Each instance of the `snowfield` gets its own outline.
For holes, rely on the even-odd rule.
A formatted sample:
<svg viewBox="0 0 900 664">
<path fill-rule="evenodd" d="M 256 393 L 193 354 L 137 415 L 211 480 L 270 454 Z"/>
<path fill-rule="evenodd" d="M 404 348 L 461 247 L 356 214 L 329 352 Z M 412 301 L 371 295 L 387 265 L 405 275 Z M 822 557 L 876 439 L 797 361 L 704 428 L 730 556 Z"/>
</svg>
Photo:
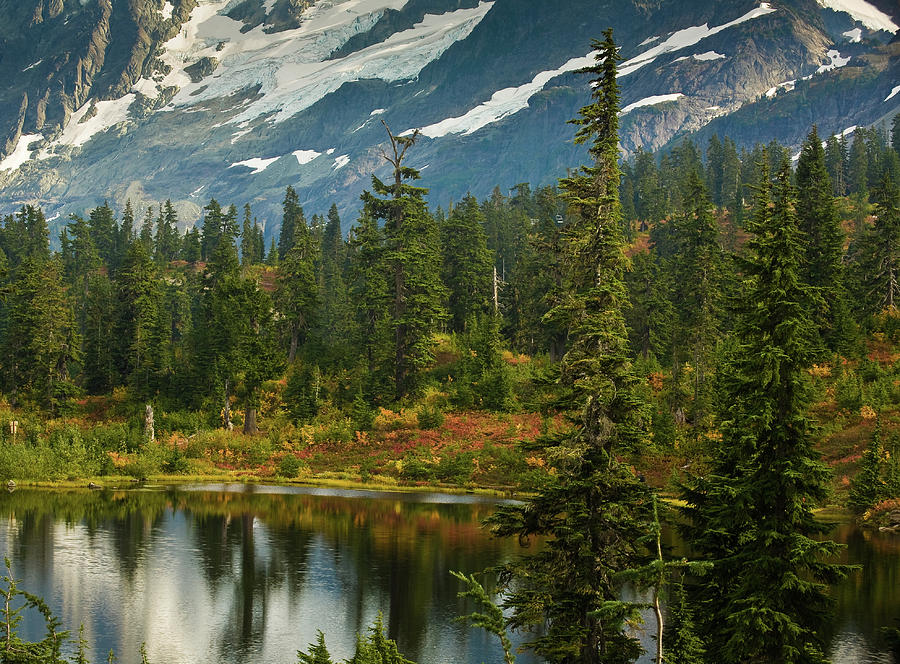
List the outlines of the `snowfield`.
<svg viewBox="0 0 900 664">
<path fill-rule="evenodd" d="M 676 100 L 684 96 L 682 93 L 671 93 L 673 94 L 656 95 L 645 98 L 627 105 L 619 111 L 619 115 L 622 116 L 637 108 L 648 106 L 656 105 Z"/>
<path fill-rule="evenodd" d="M 0 163 L 0 171 L 13 170 L 18 168 L 30 159 L 31 155 L 30 146 L 44 138 L 42 134 L 28 134 L 21 135 L 13 151 L 5 158 Z"/>
<path fill-rule="evenodd" d="M 449 118 L 420 129 L 421 133 L 430 138 L 436 138 L 452 134 L 469 135 L 490 124 L 498 121 L 526 108 L 531 97 L 542 89 L 552 79 L 565 73 L 589 66 L 594 63 L 594 51 L 582 57 L 572 58 L 559 68 L 538 73 L 530 82 L 517 87 L 506 88 L 493 93 L 491 99 L 475 107 L 462 116 Z M 707 24 L 691 27 L 675 32 L 664 41 L 622 64 L 619 70 L 619 78 L 623 77 L 652 62 L 661 55 L 692 46 L 706 38 L 742 23 L 777 11 L 764 1 L 755 9 L 728 23 L 710 28 Z M 410 135 L 414 129 L 409 129 L 400 135 Z M 659 38 L 650 38 L 643 43 L 649 43 Z"/>
<path fill-rule="evenodd" d="M 900 29 L 889 16 L 864 0 L 818 0 L 819 5 L 840 12 L 844 12 L 848 14 L 855 20 L 874 30 L 883 30 L 888 32 L 895 33 Z"/>
</svg>

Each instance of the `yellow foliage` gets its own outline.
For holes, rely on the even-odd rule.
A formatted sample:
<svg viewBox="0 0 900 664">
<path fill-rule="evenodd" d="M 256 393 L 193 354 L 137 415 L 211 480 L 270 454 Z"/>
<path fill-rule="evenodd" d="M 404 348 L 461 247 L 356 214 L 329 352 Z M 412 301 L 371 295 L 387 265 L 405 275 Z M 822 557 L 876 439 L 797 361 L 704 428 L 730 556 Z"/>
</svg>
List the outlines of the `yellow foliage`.
<svg viewBox="0 0 900 664">
<path fill-rule="evenodd" d="M 870 420 L 874 419 L 878 416 L 875 411 L 871 406 L 867 405 L 863 405 L 860 410 L 861 417 L 865 420 Z"/>
</svg>

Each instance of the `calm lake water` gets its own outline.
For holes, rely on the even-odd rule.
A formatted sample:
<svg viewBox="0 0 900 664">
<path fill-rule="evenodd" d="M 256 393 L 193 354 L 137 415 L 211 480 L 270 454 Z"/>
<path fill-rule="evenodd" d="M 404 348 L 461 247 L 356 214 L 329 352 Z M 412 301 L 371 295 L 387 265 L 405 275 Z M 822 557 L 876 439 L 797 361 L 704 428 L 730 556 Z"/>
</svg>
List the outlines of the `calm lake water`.
<svg viewBox="0 0 900 664">
<path fill-rule="evenodd" d="M 420 664 L 492 664 L 503 660 L 498 644 L 481 632 L 453 622 L 454 617 L 473 609 L 455 597 L 461 586 L 447 571 L 479 572 L 521 552 L 516 542 L 492 540 L 478 524 L 496 508 L 497 501 L 468 496 L 409 494 L 276 487 L 207 485 L 169 489 L 82 491 L 18 491 L 0 496 L 0 550 L 8 555 L 21 587 L 44 597 L 68 628 L 84 624 L 94 662 L 105 661 L 105 653 L 114 648 L 122 664 L 136 663 L 142 641 L 153 664 L 292 663 L 321 628 L 334 658 L 351 657 L 357 633 L 365 630 L 380 610 L 402 652 Z M 892 662 L 877 631 L 900 615 L 900 536 L 878 535 L 844 525 L 836 527 L 833 537 L 847 544 L 846 559 L 865 567 L 834 591 L 838 607 L 830 636 L 833 662 Z M 37 621 L 29 620 L 23 630 L 30 637 L 42 636 Z M 534 664 L 536 660 L 519 655 L 519 664 Z"/>
</svg>

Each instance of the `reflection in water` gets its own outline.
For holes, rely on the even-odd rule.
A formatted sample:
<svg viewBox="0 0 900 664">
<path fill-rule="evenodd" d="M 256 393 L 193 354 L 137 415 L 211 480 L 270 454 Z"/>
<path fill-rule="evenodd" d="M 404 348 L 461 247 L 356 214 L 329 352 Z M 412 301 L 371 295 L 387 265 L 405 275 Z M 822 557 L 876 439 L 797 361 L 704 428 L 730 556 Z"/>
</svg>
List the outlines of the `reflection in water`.
<svg viewBox="0 0 900 664">
<path fill-rule="evenodd" d="M 248 487 L 190 487 L 176 490 L 40 491 L 21 490 L 0 497 L 0 548 L 11 556 L 15 576 L 23 580 L 22 587 L 44 596 L 68 627 L 83 625 L 96 663 L 113 647 L 124 664 L 140 661 L 137 652 L 144 641 L 152 662 L 294 662 L 296 650 L 315 640 L 316 629 L 323 629 L 335 659 L 352 656 L 357 632 L 364 631 L 381 610 L 390 633 L 406 655 L 423 664 L 501 661 L 499 645 L 480 632 L 452 622 L 453 617 L 473 609 L 456 598 L 460 584 L 448 574 L 450 569 L 476 573 L 519 552 L 515 543 L 491 540 L 478 524 L 494 509 L 496 501 L 465 497 L 414 496 L 401 494 Z M 41 636 L 42 625 L 32 620 L 23 630 L 31 639 Z"/>
<path fill-rule="evenodd" d="M 114 647 L 123 664 L 137 663 L 140 642 L 146 642 L 151 661 L 159 663 L 295 662 L 295 652 L 315 639 L 316 628 L 324 631 L 334 658 L 350 657 L 357 637 L 382 610 L 390 634 L 405 654 L 421 664 L 502 662 L 500 647 L 483 633 L 451 621 L 473 609 L 455 596 L 460 587 L 447 571 L 477 572 L 520 553 L 517 543 L 490 539 L 478 524 L 494 509 L 497 502 L 474 497 L 244 486 L 200 486 L 175 489 L 112 491 L 20 491 L 0 496 L 0 549 L 11 557 L 15 576 L 23 580 L 22 587 L 44 596 L 69 628 L 84 623 L 94 662 L 105 661 L 105 652 Z M 834 590 L 837 611 L 829 638 L 834 662 L 891 662 L 877 631 L 900 613 L 900 537 L 866 533 L 847 525 L 838 527 L 833 538 L 846 543 L 845 560 L 865 567 Z M 37 621 L 24 625 L 28 637 L 41 636 Z M 666 532 L 667 543 L 681 550 L 671 531 Z M 535 661 L 519 655 L 520 664 Z"/>
</svg>

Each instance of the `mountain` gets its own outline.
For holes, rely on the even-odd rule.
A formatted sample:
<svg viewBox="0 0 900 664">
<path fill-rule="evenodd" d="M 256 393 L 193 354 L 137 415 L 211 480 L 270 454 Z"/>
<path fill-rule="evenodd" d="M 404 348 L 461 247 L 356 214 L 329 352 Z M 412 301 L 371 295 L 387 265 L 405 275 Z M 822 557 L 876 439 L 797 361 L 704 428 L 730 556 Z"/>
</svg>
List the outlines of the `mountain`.
<svg viewBox="0 0 900 664">
<path fill-rule="evenodd" d="M 140 208 L 171 197 L 185 222 L 192 223 L 211 196 L 223 203 L 249 203 L 270 237 L 277 229 L 284 188 L 293 184 L 307 212 L 321 212 L 336 202 L 347 224 L 353 220 L 372 173 L 384 175 L 385 122 L 396 134 L 420 128 L 422 137 L 410 153 L 410 164 L 420 169 L 433 206 L 524 182 L 549 183 L 585 159 L 567 122 L 588 99 L 586 78 L 575 71 L 592 61 L 590 40 L 612 25 L 623 56 L 621 134 L 624 153 L 663 148 L 687 135 L 703 140 L 713 133 L 731 135 L 741 146 L 774 139 L 796 147 L 814 122 L 822 135 L 885 121 L 900 109 L 900 9 L 894 0 L 557 0 L 73 0 L 0 0 L 0 212 L 7 213 L 26 202 L 41 204 L 49 216 L 63 218 L 107 200 L 120 206 L 129 198 Z"/>
</svg>

